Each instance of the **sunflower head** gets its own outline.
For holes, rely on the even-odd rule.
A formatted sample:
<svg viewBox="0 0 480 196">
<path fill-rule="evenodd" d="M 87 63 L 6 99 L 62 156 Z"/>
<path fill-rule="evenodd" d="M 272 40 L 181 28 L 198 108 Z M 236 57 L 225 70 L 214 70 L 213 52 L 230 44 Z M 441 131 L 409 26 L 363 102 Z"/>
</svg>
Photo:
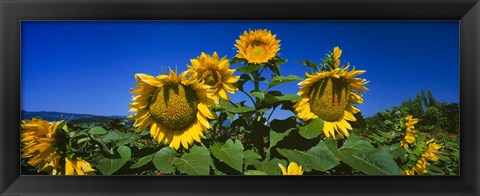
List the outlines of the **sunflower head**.
<svg viewBox="0 0 480 196">
<path fill-rule="evenodd" d="M 440 144 L 434 143 L 432 138 L 432 140 L 428 141 L 427 144 L 427 150 L 421 155 L 428 160 L 433 161 L 438 161 L 439 159 L 439 153 L 441 152 L 437 151 L 442 148 L 442 145 Z"/>
<path fill-rule="evenodd" d="M 402 172 L 402 175 L 414 175 L 414 170 L 412 169 L 408 170 L 404 170 L 400 171 Z"/>
<path fill-rule="evenodd" d="M 283 176 L 284 175 L 301 175 L 303 174 L 303 170 L 301 165 L 296 164 L 295 162 L 291 162 L 288 166 L 287 170 L 283 165 L 279 163 L 278 165 L 280 168 Z"/>
<path fill-rule="evenodd" d="M 208 91 L 217 102 L 220 97 L 224 99 L 229 100 L 228 96 L 227 91 L 233 94 L 238 90 L 232 83 L 236 82 L 239 78 L 239 76 L 233 76 L 235 69 L 229 69 L 229 62 L 225 56 L 220 59 L 218 55 L 215 51 L 212 56 L 207 54 L 203 53 L 195 59 L 190 60 L 192 66 L 188 65 L 188 74 L 190 75 L 190 79 L 195 80 L 208 86 Z"/>
<path fill-rule="evenodd" d="M 78 158 L 71 160 L 67 158 L 65 158 L 65 175 L 95 175 L 95 169 L 93 169 L 89 162 L 86 161 Z"/>
<path fill-rule="evenodd" d="M 247 59 L 248 63 L 255 64 L 260 64 L 268 62 L 271 59 L 276 56 L 280 48 L 280 40 L 276 40 L 276 35 L 274 35 L 268 30 L 264 30 L 258 29 L 260 30 L 249 30 L 249 32 L 245 31 L 239 38 L 236 42 L 235 46 L 238 52 L 236 56 L 238 58 Z"/>
<path fill-rule="evenodd" d="M 405 148 L 409 148 L 409 144 L 413 144 L 416 140 L 415 135 L 418 131 L 417 129 L 416 131 L 414 126 L 418 121 L 418 119 L 417 118 L 413 118 L 413 116 L 409 115 L 408 114 L 405 118 L 405 123 L 406 129 L 404 139 L 402 140 L 400 145 Z"/>
<path fill-rule="evenodd" d="M 131 111 L 136 113 L 128 117 L 135 120 L 134 126 L 139 131 L 143 130 L 149 126 L 151 135 L 155 141 L 169 145 L 174 149 L 178 149 L 182 145 L 186 150 L 195 141 L 200 142 L 200 138 L 204 136 L 202 131 L 205 131 L 211 127 L 207 119 L 215 119 L 215 114 L 210 111 L 208 107 L 214 105 L 214 101 L 211 97 L 207 95 L 207 88 L 206 84 L 191 80 L 186 80 L 186 71 L 178 75 L 170 69 L 170 75 L 161 75 L 156 77 L 146 74 L 136 74 L 135 77 L 138 83 L 136 89 L 132 89 L 132 94 L 139 94 L 133 97 L 133 103 L 130 103 Z"/>
<path fill-rule="evenodd" d="M 340 65 L 340 57 L 342 53 L 342 51 L 338 46 L 334 48 L 333 54 L 334 64 L 334 68 L 338 68 Z"/>
<path fill-rule="evenodd" d="M 27 158 L 29 159 L 27 163 L 32 166 L 39 166 L 38 172 L 44 171 L 55 176 L 61 173 L 58 171 L 60 155 L 56 152 L 55 148 L 55 144 L 57 140 L 56 136 L 59 126 L 64 121 L 49 122 L 38 118 L 34 118 L 31 120 L 23 120 L 21 126 L 22 130 L 21 137 L 21 141 L 24 145 L 21 150 L 22 152 L 22 158 Z"/>
<path fill-rule="evenodd" d="M 420 175 L 428 173 L 427 168 L 426 168 L 428 164 L 427 160 L 423 157 L 421 157 L 415 164 L 412 169 L 412 170 L 416 172 Z"/>
<path fill-rule="evenodd" d="M 306 79 L 298 84 L 301 86 L 298 94 L 302 99 L 294 106 L 298 117 L 304 121 L 308 121 L 315 118 L 320 118 L 324 120 L 324 125 L 323 132 L 328 137 L 335 137 L 336 133 L 344 138 L 349 136 L 348 130 L 353 130 L 348 121 L 352 122 L 356 121 L 355 114 L 360 111 L 351 104 L 359 104 L 364 103 L 360 92 L 368 90 L 364 85 L 368 82 L 364 79 L 356 78 L 356 76 L 364 73 L 364 70 L 354 70 L 348 71 L 349 65 L 343 68 L 336 68 L 330 71 L 319 71 L 315 73 L 310 73 L 306 75 Z M 339 58 L 338 49 L 337 54 Z"/>
</svg>

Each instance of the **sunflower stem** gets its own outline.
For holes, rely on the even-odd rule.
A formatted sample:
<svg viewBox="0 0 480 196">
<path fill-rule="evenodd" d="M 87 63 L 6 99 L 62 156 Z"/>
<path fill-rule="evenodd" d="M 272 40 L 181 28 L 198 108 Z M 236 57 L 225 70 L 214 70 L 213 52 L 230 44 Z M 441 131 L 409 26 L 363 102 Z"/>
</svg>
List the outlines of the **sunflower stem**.
<svg viewBox="0 0 480 196">
<path fill-rule="evenodd" d="M 266 121 L 267 123 L 269 121 L 272 115 L 277 107 L 274 107 L 270 113 Z"/>
<path fill-rule="evenodd" d="M 247 94 L 247 97 L 252 101 L 252 105 L 253 103 L 255 107 L 255 102 L 251 96 L 246 92 L 243 90 L 238 90 L 244 93 L 246 96 Z"/>
<path fill-rule="evenodd" d="M 259 78 L 260 78 L 258 70 L 257 70 L 253 73 L 254 79 L 254 89 L 255 91 L 259 91 Z M 255 99 L 255 106 L 257 109 L 257 105 L 260 101 L 260 100 L 257 96 Z"/>
</svg>

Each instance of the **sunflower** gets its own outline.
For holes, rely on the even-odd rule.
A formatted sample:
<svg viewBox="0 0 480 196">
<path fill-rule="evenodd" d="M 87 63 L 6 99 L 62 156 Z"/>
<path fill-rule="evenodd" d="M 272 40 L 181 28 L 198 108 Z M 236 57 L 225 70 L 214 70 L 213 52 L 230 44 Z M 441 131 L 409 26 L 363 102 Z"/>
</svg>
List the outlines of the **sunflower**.
<svg viewBox="0 0 480 196">
<path fill-rule="evenodd" d="M 414 175 L 414 170 L 403 170 L 401 171 L 402 175 Z"/>
<path fill-rule="evenodd" d="M 133 103 L 128 104 L 131 106 L 130 112 L 136 112 L 128 117 L 135 120 L 134 127 L 139 131 L 143 130 L 149 126 L 151 135 L 155 141 L 166 144 L 175 149 L 179 149 L 180 144 L 186 149 L 196 141 L 201 142 L 200 138 L 204 136 L 202 131 L 206 131 L 211 126 L 207 119 L 215 119 L 215 114 L 210 111 L 208 107 L 214 105 L 214 100 L 207 95 L 207 85 L 191 80 L 186 80 L 186 71 L 178 75 L 174 71 L 170 70 L 170 75 L 160 75 L 156 77 L 146 74 L 136 74 L 135 79 L 137 80 L 136 89 L 132 89 L 132 94 L 139 94 L 133 97 Z"/>
<path fill-rule="evenodd" d="M 439 159 L 439 153 L 441 152 L 437 151 L 442 148 L 442 146 L 441 144 L 433 143 L 434 139 L 429 140 L 431 141 L 427 141 L 428 146 L 426 151 L 422 154 L 422 157 L 426 158 L 427 160 L 434 161 L 438 161 Z"/>
<path fill-rule="evenodd" d="M 278 163 L 278 165 L 280 168 L 282 172 L 282 175 L 301 175 L 303 174 L 303 170 L 301 165 L 297 165 L 295 162 L 291 162 L 288 166 L 287 170 L 282 164 Z"/>
<path fill-rule="evenodd" d="M 188 67 L 188 73 L 191 79 L 201 82 L 205 83 L 209 88 L 209 93 L 211 93 L 214 98 L 217 102 L 220 97 L 226 100 L 230 100 L 228 96 L 227 91 L 234 94 L 238 89 L 230 83 L 236 82 L 239 78 L 239 76 L 233 76 L 235 69 L 229 69 L 229 62 L 225 56 L 220 59 L 218 55 L 215 51 L 212 56 L 207 54 L 203 53 L 195 59 L 190 60 L 192 66 L 187 65 Z"/>
<path fill-rule="evenodd" d="M 405 148 L 408 148 L 408 146 L 416 141 L 415 134 L 416 133 L 419 131 L 414 129 L 416 128 L 414 126 L 418 121 L 418 119 L 417 118 L 413 118 L 413 116 L 409 115 L 408 114 L 405 118 L 406 122 L 406 130 L 404 139 L 401 141 L 400 145 Z"/>
<path fill-rule="evenodd" d="M 95 175 L 95 171 L 90 164 L 90 163 L 84 160 L 80 159 L 71 160 L 67 158 L 65 158 L 65 175 Z"/>
<path fill-rule="evenodd" d="M 277 53 L 280 49 L 280 44 L 279 44 L 281 40 L 276 40 L 276 35 L 272 35 L 271 30 L 263 30 L 259 29 L 253 31 L 249 29 L 249 32 L 245 31 L 239 38 L 236 42 L 235 46 L 237 49 L 238 54 L 236 56 L 237 58 L 246 59 L 248 63 L 255 64 L 260 64 L 265 63 L 277 55 Z"/>
<path fill-rule="evenodd" d="M 294 106 L 298 117 L 304 121 L 308 121 L 315 118 L 319 118 L 323 119 L 324 123 L 323 131 L 326 137 L 335 137 L 335 131 L 341 136 L 349 137 L 348 130 L 353 130 L 348 121 L 356 122 L 355 114 L 361 111 L 351 104 L 360 104 L 364 102 L 360 91 L 368 90 L 364 85 L 368 82 L 364 79 L 354 77 L 364 73 L 364 70 L 355 70 L 355 68 L 348 72 L 349 65 L 343 68 L 335 68 L 330 71 L 321 71 L 314 73 L 307 73 L 305 80 L 299 83 L 300 87 L 299 95 L 302 99 Z"/>
<path fill-rule="evenodd" d="M 335 47 L 333 52 L 334 62 L 334 68 L 338 68 L 340 65 L 340 59 L 339 59 L 342 53 L 342 51 L 338 46 L 336 47 Z"/>
<path fill-rule="evenodd" d="M 39 165 L 39 168 L 37 172 L 45 171 L 46 172 L 53 175 L 58 175 L 61 173 L 58 169 L 60 160 L 60 155 L 56 152 L 55 148 L 56 138 L 56 133 L 59 126 L 63 121 L 49 122 L 38 118 L 34 118 L 31 120 L 22 120 L 22 125 L 21 142 L 25 145 L 21 148 L 22 153 L 21 157 L 29 159 L 27 163 L 31 166 L 35 167 Z"/>
<path fill-rule="evenodd" d="M 409 170 L 402 171 L 402 174 L 407 175 L 415 175 L 415 173 L 419 174 L 420 175 L 428 173 L 427 169 L 428 161 L 434 161 L 434 162 L 439 160 L 439 153 L 441 152 L 437 151 L 442 148 L 442 144 L 433 143 L 434 139 L 430 139 L 432 140 L 426 142 L 427 148 L 427 149 L 421 156 L 417 161 L 413 167 Z"/>
</svg>

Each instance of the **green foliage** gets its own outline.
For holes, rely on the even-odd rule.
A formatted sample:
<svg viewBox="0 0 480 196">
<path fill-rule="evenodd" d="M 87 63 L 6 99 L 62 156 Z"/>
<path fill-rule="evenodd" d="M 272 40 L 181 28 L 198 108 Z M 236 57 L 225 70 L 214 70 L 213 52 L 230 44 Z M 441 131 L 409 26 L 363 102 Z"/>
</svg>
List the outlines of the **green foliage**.
<svg viewBox="0 0 480 196">
<path fill-rule="evenodd" d="M 307 66 L 313 69 L 311 70 L 315 70 L 314 71 L 318 69 L 318 65 L 315 63 L 308 60 L 307 60 L 303 62 L 298 63 L 306 66 Z"/>
<path fill-rule="evenodd" d="M 230 102 L 223 99 L 220 99 L 220 107 L 225 110 L 232 113 L 243 113 L 255 111 L 255 109 L 251 107 L 245 106 L 240 105 L 242 104 L 235 105 L 231 103 Z"/>
<path fill-rule="evenodd" d="M 299 134 L 303 137 L 307 139 L 311 139 L 317 137 L 322 133 L 323 129 L 323 120 L 319 118 L 315 118 L 317 119 L 313 119 L 306 125 L 299 127 Z"/>
<path fill-rule="evenodd" d="M 174 161 L 178 155 L 175 151 L 175 150 L 169 147 L 165 147 L 155 153 L 154 158 L 153 156 L 152 161 L 156 168 L 160 171 L 164 173 L 173 173 L 175 170 L 174 165 Z"/>
<path fill-rule="evenodd" d="M 390 154 L 383 149 L 375 149 L 367 147 L 366 143 L 357 145 L 353 145 L 346 147 L 344 146 L 338 149 L 335 141 L 330 140 L 326 142 L 327 146 L 335 156 L 339 158 L 341 162 L 343 162 L 347 164 L 353 168 L 362 172 L 368 175 L 400 175 L 400 169 Z"/>
<path fill-rule="evenodd" d="M 294 81 L 299 81 L 304 79 L 300 77 L 295 75 L 288 75 L 287 77 L 279 76 L 273 76 L 271 82 L 265 82 L 267 83 L 269 88 L 271 88 L 280 84 L 281 84 Z"/>
<path fill-rule="evenodd" d="M 131 151 L 129 147 L 124 146 L 120 146 L 117 150 L 118 156 L 118 158 L 103 158 L 97 161 L 96 164 L 97 168 L 105 175 L 110 175 L 114 173 L 120 169 L 131 157 Z"/>
<path fill-rule="evenodd" d="M 92 135 L 103 134 L 107 133 L 107 132 L 104 128 L 97 126 L 98 127 L 94 127 L 90 129 L 89 134 Z"/>
<path fill-rule="evenodd" d="M 281 171 L 278 165 L 279 163 L 283 165 L 287 164 L 286 163 L 285 161 L 281 161 L 280 159 L 275 158 L 270 160 L 267 159 L 263 160 L 263 161 L 256 164 L 255 167 L 257 170 L 258 171 L 262 172 L 268 175 L 280 175 L 281 173 Z"/>
<path fill-rule="evenodd" d="M 173 162 L 177 169 L 182 173 L 192 175 L 208 175 L 210 172 L 210 165 L 212 161 L 210 154 L 208 150 L 205 146 L 193 146 L 190 151 L 189 153 L 186 153 L 179 158 L 174 158 Z"/>
<path fill-rule="evenodd" d="M 359 133 L 369 139 L 373 146 L 381 148 L 388 152 L 404 170 L 411 169 L 421 157 L 423 152 L 427 149 L 426 140 L 434 139 L 435 143 L 442 144 L 442 149 L 440 150 L 439 161 L 429 161 L 427 169 L 429 175 L 459 175 L 459 141 L 459 106 L 455 103 L 450 103 L 440 102 L 433 97 L 432 93 L 429 89 L 426 94 L 424 90 L 415 96 L 415 99 L 406 100 L 399 106 L 391 107 L 393 109 L 378 113 L 374 116 L 366 118 L 367 125 L 365 128 L 359 129 Z M 420 132 L 415 136 L 416 140 L 410 147 L 406 149 L 399 146 L 400 141 L 404 139 L 406 126 L 403 118 L 407 115 L 411 115 L 419 120 L 414 129 Z"/>
<path fill-rule="evenodd" d="M 237 66 L 236 71 L 247 73 L 251 73 L 256 71 L 262 67 L 262 65 L 252 65 L 250 66 L 238 67 Z"/>
<path fill-rule="evenodd" d="M 339 136 L 329 140 L 323 133 L 324 121 L 318 118 L 303 122 L 296 116 L 293 107 L 301 98 L 294 94 L 286 94 L 278 90 L 271 90 L 289 82 L 297 82 L 305 79 L 295 75 L 281 76 L 280 65 L 288 62 L 277 56 L 262 64 L 249 64 L 245 59 L 233 58 L 231 64 L 241 63 L 236 68 L 237 73 L 241 73 L 238 81 L 233 85 L 249 99 L 235 103 L 228 100 L 220 99 L 218 105 L 210 107 L 217 117 L 208 121 L 212 127 L 205 131 L 201 143 L 196 142 L 187 148 L 174 149 L 161 142 L 153 141 L 148 128 L 136 132 L 132 120 L 117 118 L 106 119 L 89 116 L 66 122 L 57 134 L 56 148 L 62 157 L 81 158 L 90 162 L 99 174 L 108 175 L 116 174 L 125 175 L 280 175 L 281 171 L 278 165 L 288 166 L 292 161 L 303 167 L 304 175 L 401 175 L 401 171 L 411 169 L 428 149 L 427 141 L 433 139 L 444 147 L 440 149 L 438 161 L 430 161 L 427 168 L 429 175 L 459 175 L 459 104 L 440 102 L 434 98 L 431 91 L 423 91 L 400 105 L 365 118 L 359 113 L 355 114 L 356 122 L 349 122 L 353 129 L 348 137 Z M 415 141 L 405 148 L 400 146 L 406 135 L 405 116 L 410 115 L 420 120 L 415 126 Z M 308 60 L 300 63 L 316 71 L 333 70 L 335 61 L 333 54 L 329 53 L 319 65 Z M 279 110 L 292 111 L 291 115 L 283 119 L 272 119 L 274 112 Z M 21 159 L 22 171 L 34 173 L 38 168 L 28 166 L 25 159 Z"/>
<path fill-rule="evenodd" d="M 148 155 L 139 159 L 138 160 L 138 161 L 131 165 L 130 168 L 133 169 L 139 168 L 147 164 L 152 161 L 153 158 L 155 154 L 150 154 L 152 155 Z"/>
<path fill-rule="evenodd" d="M 243 168 L 243 158 L 244 160 L 243 146 L 241 142 L 237 140 L 235 142 L 232 140 L 227 140 L 226 144 L 214 143 L 210 148 L 211 151 L 214 156 L 221 161 L 226 163 L 226 164 L 240 172 L 242 172 Z"/>
<path fill-rule="evenodd" d="M 295 162 L 303 166 L 305 171 L 308 172 L 312 170 L 322 171 L 326 171 L 332 168 L 338 164 L 333 154 L 327 147 L 322 140 L 319 144 L 313 147 L 306 152 L 296 150 L 282 149 L 276 149 L 280 154 L 285 157 L 291 162 Z"/>
</svg>

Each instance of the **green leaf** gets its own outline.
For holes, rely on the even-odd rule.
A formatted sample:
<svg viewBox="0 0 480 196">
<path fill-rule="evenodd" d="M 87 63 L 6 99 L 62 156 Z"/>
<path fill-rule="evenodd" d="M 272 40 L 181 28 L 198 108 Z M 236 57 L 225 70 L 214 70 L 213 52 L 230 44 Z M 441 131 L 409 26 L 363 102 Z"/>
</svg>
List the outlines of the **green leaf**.
<svg viewBox="0 0 480 196">
<path fill-rule="evenodd" d="M 131 169 L 135 169 L 143 166 L 147 164 L 152 161 L 153 157 L 156 154 L 152 154 L 141 158 L 136 162 L 130 166 Z"/>
<path fill-rule="evenodd" d="M 273 64 L 278 65 L 286 63 L 287 61 L 277 56 L 276 56 L 267 62 L 270 64 Z"/>
<path fill-rule="evenodd" d="M 108 134 L 107 134 L 100 138 L 100 142 L 101 141 L 104 143 L 108 143 L 112 142 L 115 143 L 115 146 L 121 146 L 129 144 L 138 139 L 141 137 L 139 134 L 127 133 L 115 130 L 116 131 L 109 131 Z"/>
<path fill-rule="evenodd" d="M 303 167 L 304 171 L 308 172 L 312 170 L 322 171 L 326 171 L 334 167 L 338 164 L 333 154 L 327 147 L 325 143 L 322 140 L 320 143 L 310 149 L 306 152 L 296 150 L 284 149 L 276 149 L 280 154 L 285 157 L 291 162 L 295 162 Z"/>
<path fill-rule="evenodd" d="M 281 171 L 278 165 L 279 163 L 283 165 L 287 164 L 286 163 L 285 161 L 281 161 L 280 159 L 275 158 L 271 160 L 267 160 L 267 159 L 255 165 L 255 168 L 259 171 L 261 171 L 267 174 L 268 175 L 280 175 L 281 173 Z"/>
<path fill-rule="evenodd" d="M 68 128 L 67 123 L 63 123 L 62 129 L 67 133 L 69 133 L 69 129 Z"/>
<path fill-rule="evenodd" d="M 289 130 L 288 130 L 282 133 L 279 133 L 271 130 L 269 135 L 270 137 L 270 143 L 269 148 L 270 148 L 274 147 L 277 143 L 283 140 L 283 138 L 284 138 L 289 135 L 292 129 L 291 129 Z"/>
<path fill-rule="evenodd" d="M 106 175 L 110 175 L 116 172 L 117 171 L 130 159 L 131 155 L 131 151 L 129 147 L 124 146 L 120 146 L 117 150 L 117 154 L 121 157 L 116 159 L 104 158 L 99 160 L 96 165 L 102 174 Z"/>
<path fill-rule="evenodd" d="M 389 120 L 385 120 L 384 123 L 385 125 L 389 125 L 394 124 Z"/>
<path fill-rule="evenodd" d="M 226 164 L 240 172 L 242 172 L 243 164 L 244 154 L 243 150 L 244 148 L 241 142 L 237 140 L 233 141 L 234 140 L 227 140 L 225 144 L 221 145 L 220 143 L 216 143 L 211 146 L 210 149 L 213 155 L 222 162 L 226 163 Z"/>
<path fill-rule="evenodd" d="M 235 58 L 231 59 L 229 63 L 231 64 L 235 64 L 241 62 L 247 62 L 246 59 L 234 57 Z"/>
<path fill-rule="evenodd" d="M 224 109 L 229 112 L 234 113 L 243 113 L 255 111 L 255 108 L 250 107 L 246 106 L 238 107 L 234 105 L 228 101 L 221 99 L 220 98 L 219 104 L 220 102 L 220 107 Z"/>
<path fill-rule="evenodd" d="M 91 128 L 88 133 L 91 135 L 93 135 L 104 134 L 108 132 L 103 128 L 99 126 L 98 126 Z"/>
<path fill-rule="evenodd" d="M 162 172 L 167 174 L 172 173 L 175 171 L 174 164 L 174 160 L 178 155 L 175 150 L 168 146 L 161 149 L 156 153 L 155 154 L 152 160 L 152 161 L 156 168 L 157 169 Z"/>
<path fill-rule="evenodd" d="M 175 158 L 173 161 L 174 164 L 181 173 L 184 173 L 190 175 L 208 175 L 210 170 L 210 165 L 212 161 L 210 154 L 208 150 L 205 146 L 193 146 L 190 150 L 190 152 L 185 154 L 180 158 Z"/>
<path fill-rule="evenodd" d="M 307 139 L 312 139 L 317 137 L 322 133 L 324 124 L 323 120 L 319 118 L 314 118 L 316 119 L 312 119 L 307 125 L 299 127 L 299 134 L 303 137 Z"/>
<path fill-rule="evenodd" d="M 338 150 L 346 150 L 354 154 L 359 153 L 364 153 L 369 152 L 375 149 L 371 144 L 362 137 L 355 135 L 357 134 L 351 133 L 348 138 L 344 143 L 342 147 Z"/>
<path fill-rule="evenodd" d="M 277 85 L 285 83 L 295 81 L 299 81 L 304 79 L 300 77 L 295 75 L 288 75 L 287 77 L 279 76 L 273 76 L 271 80 L 271 82 L 267 82 L 269 86 L 269 88 L 271 88 Z"/>
<path fill-rule="evenodd" d="M 244 163 L 245 167 L 250 165 L 254 165 L 259 164 L 262 157 L 258 154 L 255 152 L 251 150 L 246 150 L 244 153 Z"/>
<path fill-rule="evenodd" d="M 264 65 L 261 64 L 259 65 L 249 65 L 241 67 L 237 67 L 236 70 L 237 71 L 247 73 L 252 73 L 256 71 Z"/>
<path fill-rule="evenodd" d="M 292 117 L 294 116 L 283 119 L 275 119 L 270 122 L 270 126 L 273 131 L 278 132 L 284 132 L 293 128 L 297 128 L 297 124 L 296 117 Z"/>
<path fill-rule="evenodd" d="M 268 63 L 267 66 L 271 71 L 277 75 L 280 75 L 280 69 L 279 64 L 274 64 Z"/>
<path fill-rule="evenodd" d="M 265 96 L 264 101 L 268 104 L 270 104 L 283 101 L 300 101 L 301 99 L 298 95 L 290 94 L 283 95 L 279 96 L 274 96 L 269 94 L 265 94 Z"/>
<path fill-rule="evenodd" d="M 300 64 L 310 67 L 314 70 L 317 70 L 318 66 L 318 65 L 308 60 L 305 61 L 300 63 Z"/>
<path fill-rule="evenodd" d="M 233 121 L 235 117 L 235 114 L 230 112 L 226 111 L 227 116 L 228 115 L 230 122 L 234 122 Z"/>
<path fill-rule="evenodd" d="M 265 172 L 257 170 L 248 170 L 244 172 L 244 175 L 269 175 L 265 173 Z"/>
<path fill-rule="evenodd" d="M 384 173 L 384 175 L 401 175 L 401 170 L 388 152 L 381 148 L 374 151 L 361 155 L 360 158 L 364 160 L 371 165 L 368 165 L 374 167 Z"/>
<path fill-rule="evenodd" d="M 394 144 L 394 145 L 388 146 L 384 146 L 380 147 L 383 148 L 388 152 L 389 152 L 392 157 L 392 158 L 396 159 L 395 158 L 403 157 L 404 156 L 406 152 L 405 149 L 398 144 Z"/>
<path fill-rule="evenodd" d="M 264 99 L 265 97 L 265 93 L 262 91 L 252 91 L 250 94 L 253 96 L 257 97 L 261 99 Z"/>
<path fill-rule="evenodd" d="M 326 143 L 331 152 L 343 162 L 347 164 L 353 168 L 358 170 L 368 175 L 401 175 L 400 169 L 389 153 L 383 149 L 379 149 L 375 150 L 365 153 L 360 153 L 350 148 L 343 149 L 341 150 L 337 149 L 336 141 L 332 140 L 328 140 L 324 143 Z"/>
</svg>

